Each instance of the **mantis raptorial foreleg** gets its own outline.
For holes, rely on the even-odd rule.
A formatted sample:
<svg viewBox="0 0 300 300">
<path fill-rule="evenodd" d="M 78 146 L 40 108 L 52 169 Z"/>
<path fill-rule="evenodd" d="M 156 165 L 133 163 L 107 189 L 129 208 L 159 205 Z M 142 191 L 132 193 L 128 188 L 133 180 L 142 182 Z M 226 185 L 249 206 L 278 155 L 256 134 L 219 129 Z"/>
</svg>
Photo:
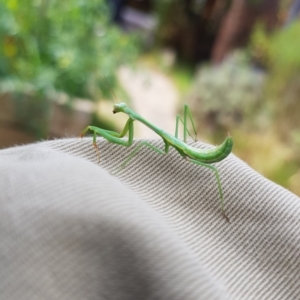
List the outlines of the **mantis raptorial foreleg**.
<svg viewBox="0 0 300 300">
<path fill-rule="evenodd" d="M 133 119 L 129 118 L 124 127 L 121 133 L 99 128 L 94 126 L 87 126 L 82 132 L 80 136 L 83 137 L 85 133 L 89 130 L 93 131 L 93 144 L 96 150 L 98 158 L 98 164 L 100 161 L 100 156 L 99 152 L 100 152 L 98 147 L 96 141 L 97 134 L 103 137 L 110 142 L 121 145 L 125 146 L 129 146 L 132 145 L 133 141 L 134 131 L 133 123 Z M 121 138 L 125 136 L 128 131 L 128 140 L 124 140 Z"/>
<path fill-rule="evenodd" d="M 184 132 L 183 130 L 184 136 L 184 141 L 186 144 L 187 138 L 187 134 L 195 140 L 193 141 L 197 141 L 197 134 L 193 120 L 189 107 L 185 104 L 184 107 L 184 119 L 183 121 L 179 115 L 176 116 L 176 122 L 175 137 L 178 138 L 178 132 L 179 122 L 180 120 L 184 127 Z M 187 127 L 187 117 L 188 115 L 192 124 L 195 136 L 195 138 L 194 139 L 188 130 Z"/>
<path fill-rule="evenodd" d="M 105 138 L 110 142 L 129 147 L 133 142 L 134 130 L 133 123 L 133 119 L 129 118 L 124 127 L 121 133 L 119 133 L 112 131 L 91 126 L 86 127 L 83 131 L 81 135 L 82 136 L 89 130 L 94 130 L 93 137 L 93 144 L 96 150 L 98 157 L 98 163 L 100 162 L 100 158 L 99 149 L 96 143 L 97 134 Z M 165 149 L 164 151 L 154 146 L 147 142 L 141 142 L 133 151 L 129 156 L 122 164 L 120 168 L 121 169 L 125 167 L 127 163 L 131 160 L 141 147 L 144 145 L 161 154 L 167 154 L 169 149 L 169 144 L 165 141 Z M 124 140 L 122 139 L 126 134 L 128 131 L 128 140 Z"/>
</svg>

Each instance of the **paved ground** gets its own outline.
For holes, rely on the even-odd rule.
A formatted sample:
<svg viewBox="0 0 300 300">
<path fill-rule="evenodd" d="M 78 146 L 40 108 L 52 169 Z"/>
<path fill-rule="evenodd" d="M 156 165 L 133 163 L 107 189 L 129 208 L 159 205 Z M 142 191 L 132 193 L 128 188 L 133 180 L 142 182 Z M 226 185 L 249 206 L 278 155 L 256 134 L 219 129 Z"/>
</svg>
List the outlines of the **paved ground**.
<svg viewBox="0 0 300 300">
<path fill-rule="evenodd" d="M 176 110 L 179 98 L 179 93 L 174 85 L 168 77 L 161 73 L 144 67 L 140 67 L 134 70 L 127 67 L 123 67 L 119 70 L 118 77 L 123 87 L 127 92 L 131 100 L 131 107 L 137 112 L 152 123 L 165 130 L 173 134 L 175 130 L 175 126 Z M 142 124 L 135 122 L 135 137 L 144 138 L 154 138 L 158 136 L 155 133 Z"/>
</svg>

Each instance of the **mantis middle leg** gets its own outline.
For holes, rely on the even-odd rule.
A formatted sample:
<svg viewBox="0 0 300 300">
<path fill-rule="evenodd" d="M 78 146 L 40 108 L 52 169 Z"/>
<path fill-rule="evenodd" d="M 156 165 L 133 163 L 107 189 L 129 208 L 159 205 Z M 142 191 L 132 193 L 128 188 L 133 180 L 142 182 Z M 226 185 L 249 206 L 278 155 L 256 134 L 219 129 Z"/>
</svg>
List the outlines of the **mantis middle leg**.
<svg viewBox="0 0 300 300">
<path fill-rule="evenodd" d="M 161 154 L 167 154 L 169 150 L 169 144 L 168 142 L 164 140 L 165 146 L 165 147 L 164 151 L 156 147 L 145 141 L 140 143 L 132 152 L 126 159 L 122 164 L 117 173 L 126 166 L 129 161 L 131 160 L 141 147 L 145 145 L 146 146 L 158 153 Z"/>
<path fill-rule="evenodd" d="M 184 107 L 184 117 L 183 121 L 182 119 L 178 114 L 176 117 L 176 122 L 175 137 L 178 138 L 178 131 L 179 121 L 183 124 L 184 128 L 183 134 L 184 136 L 184 140 L 185 144 L 187 140 L 187 134 L 191 137 L 192 137 L 190 133 L 187 128 L 187 117 L 189 117 L 191 121 L 193 128 L 195 136 L 194 141 L 197 141 L 197 134 L 193 120 L 192 115 L 189 108 L 187 104 L 185 104 Z"/>
</svg>

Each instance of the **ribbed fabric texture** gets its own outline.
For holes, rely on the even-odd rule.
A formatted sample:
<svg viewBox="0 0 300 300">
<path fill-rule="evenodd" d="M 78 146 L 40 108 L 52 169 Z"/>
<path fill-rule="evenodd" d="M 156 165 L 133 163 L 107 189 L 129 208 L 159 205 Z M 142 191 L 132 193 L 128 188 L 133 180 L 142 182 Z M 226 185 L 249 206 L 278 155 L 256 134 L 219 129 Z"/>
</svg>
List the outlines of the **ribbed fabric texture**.
<svg viewBox="0 0 300 300">
<path fill-rule="evenodd" d="M 220 211 L 220 202 L 216 179 L 212 170 L 191 163 L 183 159 L 173 148 L 166 156 L 143 146 L 125 168 L 118 172 L 120 166 L 141 140 L 128 148 L 112 144 L 98 137 L 101 160 L 100 165 L 90 137 L 82 139 L 62 139 L 7 149 L 0 152 L 0 299 L 10 300 L 29 299 L 91 300 L 108 299 L 118 300 L 137 299 L 191 300 L 198 299 L 300 299 L 300 198 L 258 174 L 232 154 L 221 162 L 214 165 L 219 169 L 229 223 L 223 217 Z M 164 149 L 162 140 L 148 140 L 154 146 Z M 204 149 L 211 146 L 198 142 L 188 144 Z"/>
</svg>

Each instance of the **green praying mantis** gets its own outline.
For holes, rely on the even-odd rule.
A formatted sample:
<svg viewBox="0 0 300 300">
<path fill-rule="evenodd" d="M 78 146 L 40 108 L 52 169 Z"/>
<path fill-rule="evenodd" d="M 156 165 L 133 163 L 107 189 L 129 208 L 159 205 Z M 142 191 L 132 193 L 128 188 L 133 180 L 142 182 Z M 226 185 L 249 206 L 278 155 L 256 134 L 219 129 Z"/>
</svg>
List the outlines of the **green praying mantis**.
<svg viewBox="0 0 300 300">
<path fill-rule="evenodd" d="M 141 116 L 128 107 L 125 103 L 118 103 L 113 106 L 113 113 L 125 113 L 129 117 L 121 133 L 116 132 L 92 126 L 87 126 L 82 132 L 80 136 L 83 137 L 86 133 L 89 130 L 93 132 L 93 144 L 100 160 L 99 149 L 96 143 L 97 134 L 101 136 L 110 142 L 128 147 L 132 145 L 134 136 L 134 129 L 133 122 L 137 120 L 145 125 L 159 135 L 164 142 L 165 148 L 162 150 L 144 141 L 139 144 L 122 164 L 121 168 L 125 167 L 126 165 L 143 145 L 148 147 L 160 154 L 167 154 L 170 146 L 176 149 L 182 157 L 186 159 L 190 162 L 211 169 L 215 174 L 217 182 L 220 199 L 221 210 L 223 215 L 229 223 L 227 215 L 225 214 L 223 194 L 218 169 L 211 163 L 219 162 L 226 158 L 231 152 L 233 145 L 233 141 L 230 135 L 227 136 L 223 143 L 209 150 L 203 150 L 190 146 L 186 143 L 187 139 L 187 134 L 191 136 L 187 128 L 187 117 L 189 117 L 191 121 L 195 135 L 196 137 L 196 132 L 191 113 L 188 106 L 184 104 L 184 120 L 179 116 L 176 117 L 176 123 L 175 136 L 172 135 L 152 124 Z M 184 141 L 178 139 L 178 127 L 180 121 L 184 127 Z M 126 140 L 122 138 L 128 133 L 128 139 Z"/>
</svg>

